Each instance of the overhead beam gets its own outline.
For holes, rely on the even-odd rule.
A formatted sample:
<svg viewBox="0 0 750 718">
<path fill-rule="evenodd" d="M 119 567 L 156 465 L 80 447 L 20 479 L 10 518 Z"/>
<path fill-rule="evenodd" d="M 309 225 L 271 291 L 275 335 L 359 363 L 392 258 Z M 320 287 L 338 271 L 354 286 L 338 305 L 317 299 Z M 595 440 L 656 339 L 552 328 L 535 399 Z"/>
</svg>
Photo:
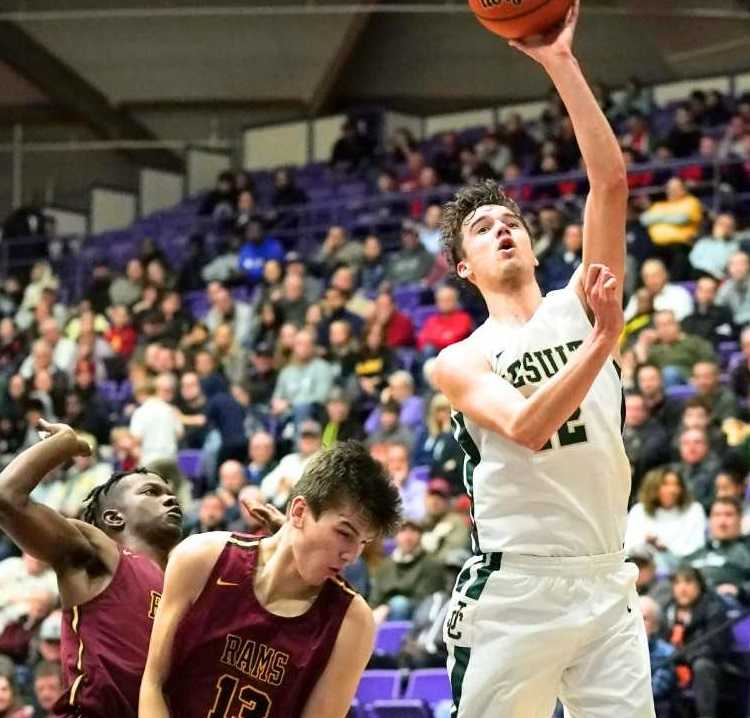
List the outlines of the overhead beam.
<svg viewBox="0 0 750 718">
<path fill-rule="evenodd" d="M 97 136 L 106 140 L 158 140 L 155 135 L 124 110 L 113 106 L 106 96 L 17 25 L 8 21 L 0 21 L 0 58 L 44 92 L 63 112 L 77 117 L 90 126 Z M 182 172 L 185 166 L 179 156 L 170 151 L 161 149 L 151 149 L 137 152 L 126 150 L 120 152 L 135 163 L 175 172 Z"/>
<path fill-rule="evenodd" d="M 339 45 L 322 75 L 309 100 L 309 114 L 314 117 L 322 114 L 334 103 L 336 87 L 361 40 L 372 17 L 372 11 L 376 9 L 381 0 L 362 0 L 360 11 L 352 16 Z"/>
</svg>

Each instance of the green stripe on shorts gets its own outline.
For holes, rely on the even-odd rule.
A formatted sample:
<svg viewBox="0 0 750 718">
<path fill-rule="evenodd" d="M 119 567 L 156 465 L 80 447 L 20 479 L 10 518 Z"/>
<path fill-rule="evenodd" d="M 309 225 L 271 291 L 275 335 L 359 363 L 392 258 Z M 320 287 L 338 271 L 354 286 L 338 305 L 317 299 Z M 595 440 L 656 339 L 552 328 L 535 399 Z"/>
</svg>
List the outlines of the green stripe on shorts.
<svg viewBox="0 0 750 718">
<path fill-rule="evenodd" d="M 457 718 L 461 698 L 463 682 L 470 658 L 471 648 L 456 647 L 453 649 L 454 661 L 454 665 L 450 675 L 453 703 L 451 714 L 451 718 Z"/>
</svg>

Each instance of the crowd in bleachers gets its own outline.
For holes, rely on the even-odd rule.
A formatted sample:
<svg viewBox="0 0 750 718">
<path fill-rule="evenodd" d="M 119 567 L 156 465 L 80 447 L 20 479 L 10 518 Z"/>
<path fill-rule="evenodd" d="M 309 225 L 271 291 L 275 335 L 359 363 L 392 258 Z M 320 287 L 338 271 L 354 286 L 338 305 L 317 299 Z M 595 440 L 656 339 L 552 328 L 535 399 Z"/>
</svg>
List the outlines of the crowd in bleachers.
<svg viewBox="0 0 750 718">
<path fill-rule="evenodd" d="M 386 464 L 403 497 L 405 521 L 394 539 L 369 548 L 345 577 L 370 600 L 382 632 L 370 668 L 387 671 L 384 693 L 360 692 L 360 703 L 404 697 L 419 716 L 423 697 L 442 715 L 444 683 L 402 682 L 402 671 L 422 671 L 445 665 L 441 627 L 452 582 L 469 549 L 469 503 L 462 484 L 463 455 L 452 434 L 449 404 L 430 382 L 431 360 L 442 348 L 467 336 L 485 317 L 485 309 L 471 289 L 455 284 L 440 250 L 440 203 L 456 184 L 495 177 L 527 208 L 542 285 L 547 292 L 565 285 L 581 262 L 583 204 L 586 186 L 570 122 L 555 94 L 537 121 L 525 123 L 513 114 L 498 128 L 444 133 L 421 144 L 401 129 L 384 145 L 375 141 L 362 122 L 347 122 L 328 165 L 264 173 L 222 173 L 214 190 L 174 211 L 180 238 L 167 231 L 169 212 L 149 225 L 149 235 L 123 251 L 109 238 L 79 294 L 70 287 L 66 273 L 79 258 L 66 253 L 64 241 L 51 236 L 44 259 L 5 277 L 0 291 L 0 447 L 3 463 L 36 441 L 39 417 L 71 424 L 95 450 L 47 476 L 32 497 L 76 518 L 89 491 L 115 470 L 147 465 L 171 480 L 186 510 L 185 535 L 216 529 L 259 530 L 239 501 L 268 501 L 283 510 L 290 490 L 317 449 L 339 440 L 360 438 Z M 620 137 L 633 191 L 627 230 L 626 328 L 622 340 L 622 376 L 626 391 L 625 444 L 634 473 L 626 548 L 640 569 L 639 585 L 652 651 L 654 691 L 662 715 L 680 716 L 677 705 L 697 705 L 701 717 L 720 716 L 719 700 L 737 707 L 746 666 L 734 647 L 731 621 L 750 609 L 750 507 L 745 497 L 750 454 L 750 250 L 750 100 L 697 92 L 677 107 L 656 108 L 648 91 L 634 82 L 615 104 L 600 87 L 597 95 Z M 0 670 L 0 716 L 49 716 L 50 696 L 59 688 L 59 614 L 53 574 L 2 537 L 0 543 Z M 6 223 L 6 238 L 33 233 L 16 212 Z"/>
</svg>

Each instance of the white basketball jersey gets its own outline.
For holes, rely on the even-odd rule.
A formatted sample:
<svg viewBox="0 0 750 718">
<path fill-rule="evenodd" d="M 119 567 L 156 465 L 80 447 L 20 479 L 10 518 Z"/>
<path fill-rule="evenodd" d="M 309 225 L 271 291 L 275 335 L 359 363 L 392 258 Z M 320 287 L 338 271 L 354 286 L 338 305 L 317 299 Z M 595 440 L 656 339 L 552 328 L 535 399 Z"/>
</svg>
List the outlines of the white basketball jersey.
<svg viewBox="0 0 750 718">
<path fill-rule="evenodd" d="M 535 453 L 483 427 L 457 411 L 453 415 L 455 435 L 465 452 L 464 479 L 472 504 L 474 550 L 478 553 L 504 552 L 542 556 L 579 556 L 612 553 L 622 549 L 630 484 L 630 468 L 621 436 L 624 406 L 619 370 L 611 359 L 602 368 L 578 411 L 564 424 L 543 449 Z M 501 327 L 492 317 L 476 330 L 467 344 L 487 357 L 494 371 L 528 396 L 559 372 L 593 329 L 581 301 L 571 285 L 564 289 L 548 293 L 531 319 L 518 327 Z"/>
</svg>

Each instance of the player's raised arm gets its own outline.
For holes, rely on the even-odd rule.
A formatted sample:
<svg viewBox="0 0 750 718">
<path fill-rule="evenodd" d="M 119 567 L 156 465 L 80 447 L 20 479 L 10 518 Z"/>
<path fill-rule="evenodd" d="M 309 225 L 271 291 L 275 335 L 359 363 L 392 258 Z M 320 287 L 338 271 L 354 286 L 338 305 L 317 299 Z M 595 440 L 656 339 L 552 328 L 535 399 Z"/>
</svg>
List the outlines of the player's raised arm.
<svg viewBox="0 0 750 718">
<path fill-rule="evenodd" d="M 375 624 L 371 610 L 359 595 L 352 602 L 342 622 L 334 648 L 325 669 L 306 704 L 301 718 L 316 718 L 323 716 L 334 718 L 345 718 L 349 711 L 361 676 L 372 653 L 374 644 Z"/>
<path fill-rule="evenodd" d="M 532 40 L 509 43 L 541 64 L 553 82 L 569 114 L 586 168 L 591 189 L 586 204 L 583 229 L 583 260 L 584 270 L 592 263 L 606 264 L 617 279 L 618 293 L 621 298 L 624 279 L 625 245 L 625 230 L 628 190 L 626 170 L 617 140 L 590 88 L 572 51 L 573 40 L 580 7 L 580 0 L 576 0 L 563 25 L 551 34 Z"/>
<path fill-rule="evenodd" d="M 225 532 L 212 532 L 188 537 L 171 552 L 165 573 L 164 589 L 156 615 L 149 645 L 148 656 L 140 690 L 138 718 L 170 718 L 171 714 L 163 691 L 171 669 L 173 648 L 177 629 L 186 612 L 201 593 L 229 534 Z"/>
<path fill-rule="evenodd" d="M 486 359 L 472 349 L 467 340 L 447 347 L 438 356 L 433 376 L 439 388 L 449 399 L 453 407 L 469 416 L 481 426 L 504 436 L 512 441 L 533 451 L 540 450 L 551 436 L 564 424 L 581 404 L 602 367 L 613 351 L 622 330 L 623 317 L 617 280 L 607 268 L 600 265 L 591 265 L 586 272 L 584 290 L 586 299 L 595 316 L 594 328 L 561 372 L 526 398 L 507 381 L 493 372 Z"/>
<path fill-rule="evenodd" d="M 102 542 L 110 541 L 104 534 L 93 526 L 84 528 L 80 522 L 69 520 L 50 508 L 31 499 L 30 493 L 50 471 L 78 455 L 87 455 L 91 452 L 87 444 L 79 439 L 71 428 L 63 424 L 40 423 L 49 436 L 21 453 L 0 474 L 0 528 L 23 550 L 52 566 L 59 576 L 69 567 L 89 564 L 97 558 L 96 535 L 100 534 Z"/>
</svg>

